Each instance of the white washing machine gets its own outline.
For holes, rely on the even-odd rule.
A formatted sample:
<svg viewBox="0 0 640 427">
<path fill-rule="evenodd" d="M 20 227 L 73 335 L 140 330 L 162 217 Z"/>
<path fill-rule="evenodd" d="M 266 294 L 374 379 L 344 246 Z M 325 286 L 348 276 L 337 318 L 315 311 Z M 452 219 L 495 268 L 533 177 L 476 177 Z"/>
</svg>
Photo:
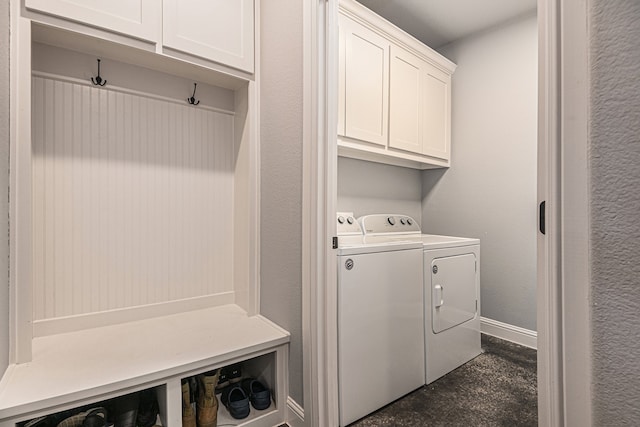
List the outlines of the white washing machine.
<svg viewBox="0 0 640 427">
<path fill-rule="evenodd" d="M 367 243 L 358 223 L 351 214 L 338 214 L 338 335 L 339 411 L 340 425 L 345 426 L 424 385 L 425 366 L 424 351 L 423 277 L 422 244 L 416 241 L 403 242 L 384 238 L 377 238 Z"/>
<path fill-rule="evenodd" d="M 418 241 L 422 243 L 423 249 L 424 304 L 425 320 L 424 330 L 425 338 L 425 383 L 429 384 L 477 356 L 481 353 L 480 316 L 480 243 L 479 239 L 422 234 L 419 226 L 412 218 L 405 215 L 380 214 L 363 216 L 359 220 L 367 242 L 382 238 L 394 241 Z"/>
</svg>

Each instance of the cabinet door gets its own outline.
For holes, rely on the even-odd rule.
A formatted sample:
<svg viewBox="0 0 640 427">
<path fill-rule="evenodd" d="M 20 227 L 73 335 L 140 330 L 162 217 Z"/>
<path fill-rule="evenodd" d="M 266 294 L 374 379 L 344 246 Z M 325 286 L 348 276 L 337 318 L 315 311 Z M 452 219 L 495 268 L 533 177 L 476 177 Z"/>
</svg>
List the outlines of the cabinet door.
<svg viewBox="0 0 640 427">
<path fill-rule="evenodd" d="M 66 19 L 76 21 L 149 41 L 157 41 L 161 19 L 161 0 L 31 0 L 25 0 L 26 8 L 53 15 Z"/>
<path fill-rule="evenodd" d="M 421 112 L 423 99 L 421 95 L 423 83 L 421 76 L 425 65 L 423 61 L 400 47 L 391 45 L 390 74 L 389 141 L 389 147 L 400 149 L 420 154 L 423 152 L 421 133 Z"/>
<path fill-rule="evenodd" d="M 254 69 L 254 0 L 163 0 L 163 46 L 252 73 Z"/>
<path fill-rule="evenodd" d="M 337 134 L 341 136 L 345 136 L 345 61 L 345 32 L 343 22 L 345 21 L 341 15 L 339 22 L 338 30 L 339 36 L 338 79 L 338 103 Z"/>
<path fill-rule="evenodd" d="M 345 72 L 344 88 L 345 110 L 345 136 L 381 145 L 386 146 L 388 135 L 388 112 L 389 56 L 390 42 L 371 30 L 345 17 L 341 22 L 344 28 L 345 50 Z"/>
<path fill-rule="evenodd" d="M 422 75 L 424 88 L 423 93 L 424 99 L 422 135 L 423 133 L 423 154 L 447 160 L 450 158 L 450 130 L 451 126 L 450 121 L 451 77 L 438 69 L 432 65 L 426 64 L 427 67 Z"/>
</svg>

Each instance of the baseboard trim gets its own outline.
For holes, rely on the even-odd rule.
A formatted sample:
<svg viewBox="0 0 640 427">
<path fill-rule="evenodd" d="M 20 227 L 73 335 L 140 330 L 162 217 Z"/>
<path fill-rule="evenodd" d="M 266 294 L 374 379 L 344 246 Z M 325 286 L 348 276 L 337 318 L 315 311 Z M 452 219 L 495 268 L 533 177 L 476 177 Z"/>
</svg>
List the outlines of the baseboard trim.
<svg viewBox="0 0 640 427">
<path fill-rule="evenodd" d="M 489 335 L 530 348 L 537 349 L 537 332 L 526 329 L 487 318 L 481 317 L 480 322 L 481 332 L 485 334 Z"/>
<path fill-rule="evenodd" d="M 305 427 L 304 418 L 304 409 L 293 399 L 289 396 L 287 399 L 287 412 L 286 416 L 287 424 L 291 427 Z"/>
</svg>

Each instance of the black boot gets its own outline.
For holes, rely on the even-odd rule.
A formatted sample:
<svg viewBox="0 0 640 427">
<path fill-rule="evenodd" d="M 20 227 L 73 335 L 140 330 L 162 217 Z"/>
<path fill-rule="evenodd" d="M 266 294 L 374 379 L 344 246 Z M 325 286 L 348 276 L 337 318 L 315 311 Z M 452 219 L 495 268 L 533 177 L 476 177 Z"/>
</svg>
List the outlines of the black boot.
<svg viewBox="0 0 640 427">
<path fill-rule="evenodd" d="M 140 400 L 140 394 L 138 392 L 116 398 L 111 400 L 114 427 L 136 427 L 137 412 Z"/>
<path fill-rule="evenodd" d="M 148 389 L 140 392 L 140 399 L 137 416 L 137 427 L 150 427 L 154 426 L 159 412 L 158 404 L 155 389 Z"/>
</svg>

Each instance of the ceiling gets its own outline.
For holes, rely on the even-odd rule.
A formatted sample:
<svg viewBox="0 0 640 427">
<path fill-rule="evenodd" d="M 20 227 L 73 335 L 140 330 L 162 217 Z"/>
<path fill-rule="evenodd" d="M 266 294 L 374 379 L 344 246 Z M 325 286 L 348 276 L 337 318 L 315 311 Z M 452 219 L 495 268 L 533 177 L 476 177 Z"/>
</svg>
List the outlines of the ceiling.
<svg viewBox="0 0 640 427">
<path fill-rule="evenodd" d="M 404 30 L 432 48 L 436 49 L 446 44 L 513 19 L 533 12 L 536 8 L 537 0 L 358 0 L 359 2 Z"/>
</svg>

